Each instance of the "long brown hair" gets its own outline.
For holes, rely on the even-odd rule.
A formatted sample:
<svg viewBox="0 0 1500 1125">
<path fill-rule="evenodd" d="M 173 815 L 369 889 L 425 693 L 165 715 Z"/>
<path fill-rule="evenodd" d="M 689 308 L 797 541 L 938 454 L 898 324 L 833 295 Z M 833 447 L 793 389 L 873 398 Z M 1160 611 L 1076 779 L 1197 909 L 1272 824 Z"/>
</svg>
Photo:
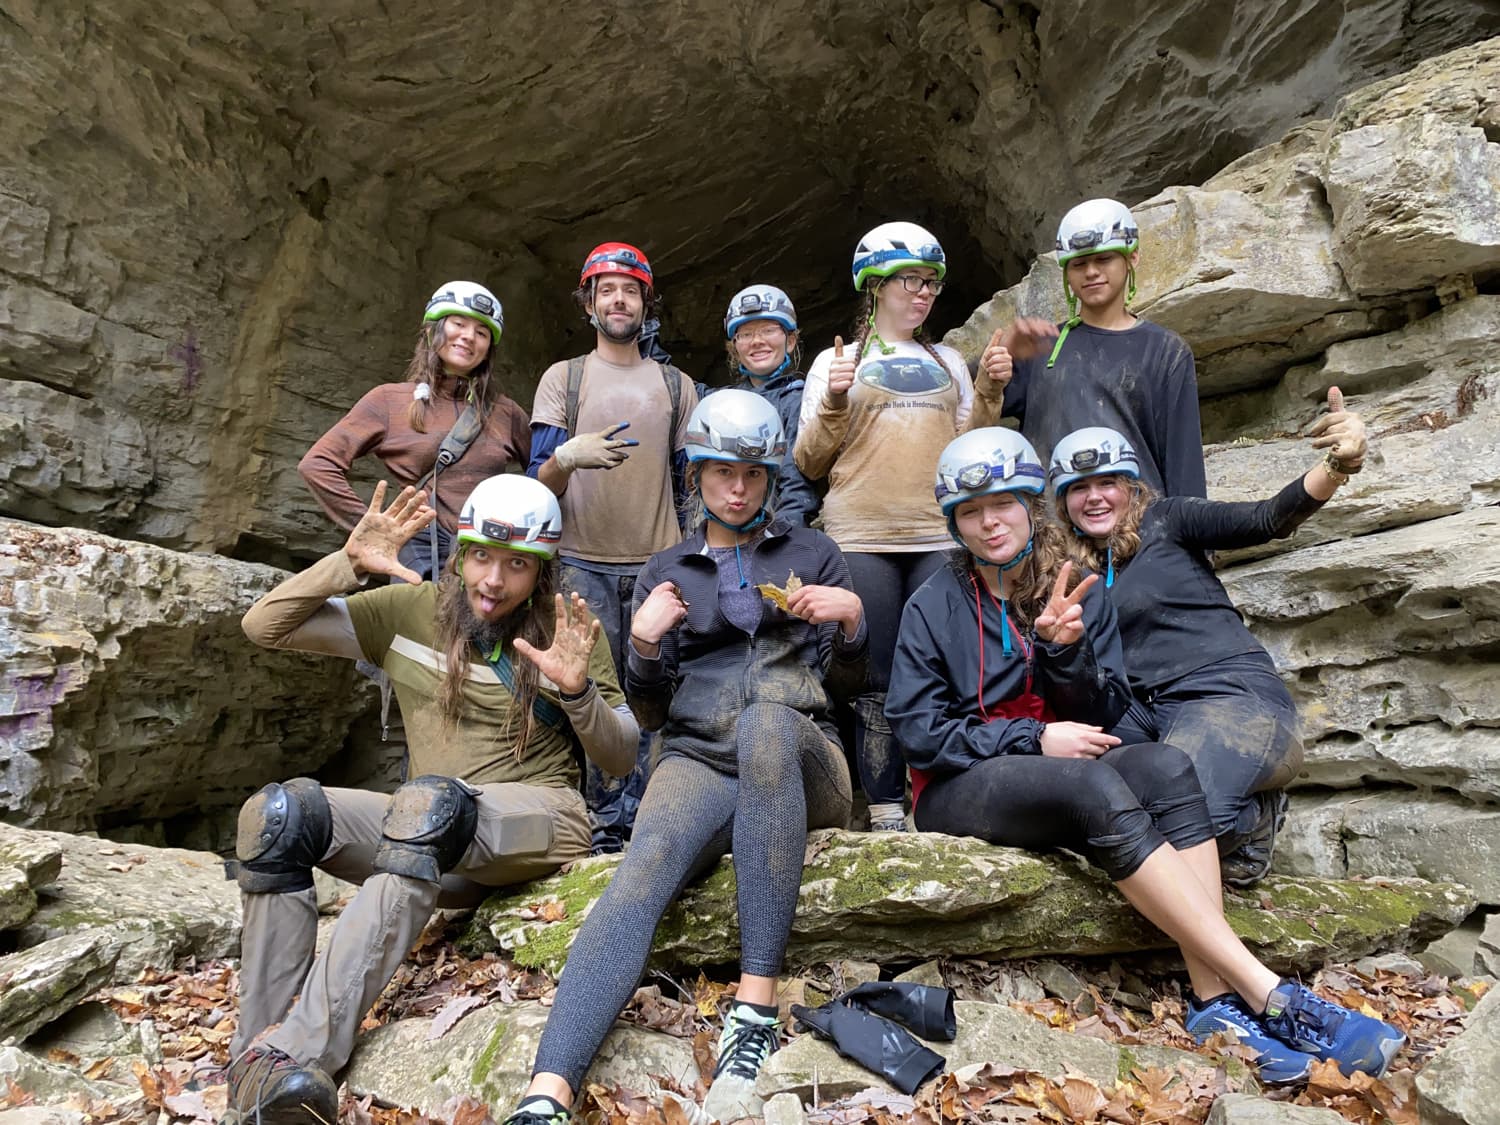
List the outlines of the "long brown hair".
<svg viewBox="0 0 1500 1125">
<path fill-rule="evenodd" d="M 878 300 L 877 292 L 893 279 L 889 277 L 868 283 L 863 291 L 860 312 L 854 330 L 856 342 L 855 355 L 857 363 L 863 361 L 866 346 L 873 331 L 873 322 Z M 953 379 L 955 374 L 937 351 L 935 345 L 923 333 L 921 325 L 913 333 L 913 342 L 924 349 L 937 364 Z"/>
<path fill-rule="evenodd" d="M 1044 497 L 1033 494 L 1025 499 L 1031 526 L 1031 554 L 1019 565 L 1012 594 L 1007 602 L 1020 627 L 1027 630 L 1032 626 L 1051 596 L 1052 587 L 1062 566 L 1069 558 L 1065 532 L 1047 515 Z M 973 556 L 966 548 L 961 547 L 949 557 L 951 565 L 966 582 L 983 582 Z M 1075 569 L 1070 579 L 1070 589 L 1084 576 Z"/>
<path fill-rule="evenodd" d="M 486 357 L 465 377 L 449 375 L 438 356 L 445 339 L 446 316 L 434 321 L 424 321 L 403 379 L 410 384 L 428 383 L 434 396 L 449 394 L 456 400 L 465 386 L 464 394 L 478 404 L 482 415 L 487 415 L 499 390 L 491 387 L 492 360 L 497 343 L 492 333 Z M 408 422 L 416 432 L 426 433 L 427 399 L 414 398 L 408 409 Z"/>
<path fill-rule="evenodd" d="M 451 734 L 461 719 L 464 705 L 464 687 L 475 646 L 465 626 L 466 595 L 460 573 L 462 547 L 449 558 L 439 583 L 434 647 L 444 656 L 445 668 L 436 698 L 444 734 Z M 526 605 L 506 618 L 498 642 L 506 646 L 519 636 L 543 651 L 551 646 L 555 625 L 555 594 L 558 585 L 556 560 L 542 559 L 536 585 Z M 515 682 L 513 707 L 507 728 L 514 736 L 515 760 L 520 761 L 533 733 L 534 707 L 539 688 L 539 671 L 533 662 L 518 656 L 512 661 Z"/>
<path fill-rule="evenodd" d="M 1118 566 L 1132 558 L 1140 545 L 1139 530 L 1144 513 L 1155 495 L 1148 485 L 1136 478 L 1117 476 L 1128 495 L 1128 503 L 1107 539 L 1102 544 L 1076 531 L 1066 508 L 1066 490 L 1055 497 L 1055 509 L 1068 557 L 1077 564 L 1102 575 L 1111 559 Z"/>
</svg>

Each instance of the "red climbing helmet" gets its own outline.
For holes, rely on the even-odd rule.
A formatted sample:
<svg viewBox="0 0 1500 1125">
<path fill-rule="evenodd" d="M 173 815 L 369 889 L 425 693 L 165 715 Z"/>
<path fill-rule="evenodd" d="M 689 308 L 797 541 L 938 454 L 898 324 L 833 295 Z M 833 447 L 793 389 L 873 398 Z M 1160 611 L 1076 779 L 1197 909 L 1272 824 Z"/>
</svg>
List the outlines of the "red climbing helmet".
<svg viewBox="0 0 1500 1125">
<path fill-rule="evenodd" d="M 579 287 L 583 289 L 593 277 L 605 274 L 621 274 L 634 278 L 642 283 L 649 294 L 653 288 L 653 278 L 651 266 L 645 254 L 635 246 L 619 242 L 608 242 L 596 246 L 587 257 L 580 276 Z"/>
</svg>

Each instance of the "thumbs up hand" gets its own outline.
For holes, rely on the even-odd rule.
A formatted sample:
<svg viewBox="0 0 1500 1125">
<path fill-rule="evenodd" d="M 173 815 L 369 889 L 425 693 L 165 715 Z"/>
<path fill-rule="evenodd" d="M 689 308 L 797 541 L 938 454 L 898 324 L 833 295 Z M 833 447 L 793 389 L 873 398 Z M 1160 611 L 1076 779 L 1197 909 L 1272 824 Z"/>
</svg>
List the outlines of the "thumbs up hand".
<svg viewBox="0 0 1500 1125">
<path fill-rule="evenodd" d="M 998 328 L 982 353 L 979 366 L 980 377 L 975 388 L 977 393 L 987 398 L 996 399 L 1001 397 L 1013 374 L 1013 362 L 1011 354 L 1003 342 L 1004 332 Z"/>
<path fill-rule="evenodd" d="M 829 367 L 828 380 L 828 393 L 840 405 L 854 383 L 857 361 L 852 355 L 846 355 L 844 343 L 841 337 L 836 336 L 834 344 L 834 357 Z"/>
<path fill-rule="evenodd" d="M 1357 414 L 1346 411 L 1342 394 L 1338 386 L 1329 387 L 1327 395 L 1328 413 L 1317 420 L 1309 431 L 1314 448 L 1328 449 L 1335 471 L 1351 474 L 1360 472 L 1367 449 L 1367 442 L 1364 424 Z"/>
</svg>

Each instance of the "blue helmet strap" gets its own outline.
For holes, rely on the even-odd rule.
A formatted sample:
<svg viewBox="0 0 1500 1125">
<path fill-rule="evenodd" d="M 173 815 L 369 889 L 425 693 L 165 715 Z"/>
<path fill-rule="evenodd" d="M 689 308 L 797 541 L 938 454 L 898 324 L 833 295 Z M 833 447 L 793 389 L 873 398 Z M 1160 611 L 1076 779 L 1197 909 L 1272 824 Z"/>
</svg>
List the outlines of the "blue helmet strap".
<svg viewBox="0 0 1500 1125">
<path fill-rule="evenodd" d="M 756 383 L 768 382 L 780 375 L 790 367 L 792 362 L 790 353 L 788 352 L 779 366 L 774 370 L 765 374 L 756 374 L 752 372 L 742 363 L 738 366 L 739 373 Z"/>
<path fill-rule="evenodd" d="M 1112 588 L 1115 577 L 1115 573 L 1113 565 L 1112 546 L 1107 548 L 1107 562 L 1106 589 Z"/>
<path fill-rule="evenodd" d="M 738 535 L 756 529 L 768 520 L 768 511 L 763 506 L 756 515 L 744 523 L 737 525 L 729 523 L 716 515 L 705 505 L 704 510 L 709 519 L 736 534 L 735 553 L 737 571 L 740 589 L 746 589 L 750 583 L 743 569 L 741 546 Z"/>
</svg>

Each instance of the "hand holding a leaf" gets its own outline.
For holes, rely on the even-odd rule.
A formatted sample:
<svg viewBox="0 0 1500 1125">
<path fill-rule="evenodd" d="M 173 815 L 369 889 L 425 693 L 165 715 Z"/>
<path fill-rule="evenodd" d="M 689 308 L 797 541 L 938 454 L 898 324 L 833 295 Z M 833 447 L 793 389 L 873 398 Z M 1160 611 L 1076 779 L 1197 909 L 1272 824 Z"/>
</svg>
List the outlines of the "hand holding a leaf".
<svg viewBox="0 0 1500 1125">
<path fill-rule="evenodd" d="M 789 574 L 785 588 L 768 583 L 756 586 L 762 596 L 788 613 L 816 625 L 838 621 L 846 638 L 853 638 L 861 623 L 863 611 L 861 600 L 850 590 L 832 586 L 804 585 L 795 574 Z"/>
</svg>

